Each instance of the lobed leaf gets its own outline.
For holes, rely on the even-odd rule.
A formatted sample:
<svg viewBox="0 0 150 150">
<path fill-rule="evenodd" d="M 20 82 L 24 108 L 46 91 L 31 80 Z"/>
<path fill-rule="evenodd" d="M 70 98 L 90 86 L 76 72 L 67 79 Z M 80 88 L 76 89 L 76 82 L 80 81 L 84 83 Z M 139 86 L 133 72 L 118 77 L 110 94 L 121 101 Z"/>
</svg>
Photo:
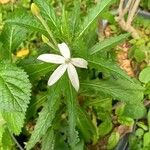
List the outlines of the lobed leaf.
<svg viewBox="0 0 150 150">
<path fill-rule="evenodd" d="M 45 134 L 42 140 L 42 150 L 50 150 L 48 149 L 54 150 L 55 146 L 55 134 L 53 128 L 49 128 L 51 129 L 48 129 L 47 133 Z"/>
<path fill-rule="evenodd" d="M 108 80 L 100 80 L 86 81 L 81 83 L 81 87 L 84 88 L 84 91 L 88 91 L 91 90 L 96 92 L 94 93 L 102 93 L 107 96 L 111 96 L 112 98 L 126 102 L 131 102 L 129 103 L 135 102 L 139 102 L 143 99 L 144 93 L 143 95 L 144 88 L 142 87 L 138 84 L 129 82 L 128 80 L 116 79 L 118 80 L 110 79 Z"/>
<path fill-rule="evenodd" d="M 50 26 L 55 26 L 53 27 L 57 28 L 57 20 L 54 9 L 47 0 L 42 1 L 40 0 L 34 0 L 34 1 L 38 6 L 39 7 L 42 14 L 42 16 L 46 18 L 46 21 L 47 19 L 50 24 Z"/>
<path fill-rule="evenodd" d="M 55 88 L 51 88 L 51 90 L 49 90 L 48 97 L 48 102 L 46 102 L 42 110 L 39 114 L 39 118 L 38 119 L 34 130 L 27 144 L 27 150 L 29 150 L 43 137 L 46 133 L 48 129 L 48 128 L 52 127 L 53 119 L 54 121 L 55 115 L 56 113 L 59 108 L 60 104 L 60 95 L 59 97 L 60 87 L 59 89 L 57 85 L 56 84 Z"/>
<path fill-rule="evenodd" d="M 109 72 L 110 74 L 118 76 L 122 78 L 122 79 L 126 79 L 130 81 L 131 82 L 133 82 L 129 76 L 116 64 L 115 63 L 105 59 L 94 57 L 92 58 L 94 59 L 89 59 L 88 62 L 89 62 L 89 66 L 90 66 L 98 70 L 99 71 Z"/>
<path fill-rule="evenodd" d="M 71 81 L 66 81 L 67 83 L 65 92 L 66 96 L 67 109 L 68 113 L 68 117 L 69 131 L 69 137 L 68 141 L 70 146 L 71 146 L 71 150 L 72 148 L 73 150 L 78 142 L 78 132 L 76 130 L 77 115 L 76 104 L 77 106 L 76 97 L 76 92 L 73 88 L 70 82 Z M 69 80 L 68 78 L 67 80 Z"/>
<path fill-rule="evenodd" d="M 23 9 L 20 9 L 18 10 L 14 13 L 10 19 L 6 20 L 6 23 L 13 25 L 13 24 L 27 29 L 31 31 L 38 32 L 42 33 L 42 34 L 46 33 L 45 29 L 44 28 L 38 20 L 30 13 Z"/>
</svg>

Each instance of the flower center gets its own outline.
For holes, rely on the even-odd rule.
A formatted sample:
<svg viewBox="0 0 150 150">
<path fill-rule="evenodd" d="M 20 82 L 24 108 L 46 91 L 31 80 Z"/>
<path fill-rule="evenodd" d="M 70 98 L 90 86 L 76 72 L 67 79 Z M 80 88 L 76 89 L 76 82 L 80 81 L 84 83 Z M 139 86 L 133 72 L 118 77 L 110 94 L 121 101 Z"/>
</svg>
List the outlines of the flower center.
<svg viewBox="0 0 150 150">
<path fill-rule="evenodd" d="M 66 60 L 65 58 L 65 63 L 68 64 L 72 61 L 70 60 L 72 59 L 68 58 Z"/>
</svg>

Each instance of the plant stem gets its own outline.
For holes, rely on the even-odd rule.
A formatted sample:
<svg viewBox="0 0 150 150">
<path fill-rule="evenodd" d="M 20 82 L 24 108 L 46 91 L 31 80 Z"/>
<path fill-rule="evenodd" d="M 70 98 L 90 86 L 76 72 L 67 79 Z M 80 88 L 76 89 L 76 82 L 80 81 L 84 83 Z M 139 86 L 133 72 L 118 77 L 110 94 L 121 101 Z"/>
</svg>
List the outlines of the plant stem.
<svg viewBox="0 0 150 150">
<path fill-rule="evenodd" d="M 11 137 L 12 137 L 13 140 L 20 150 L 24 150 L 24 148 L 22 148 L 22 147 L 18 142 L 11 132 L 10 133 L 9 128 L 8 130 L 9 132 Z"/>
<path fill-rule="evenodd" d="M 57 43 L 53 35 L 48 26 L 46 22 L 42 17 L 40 14 L 36 17 L 40 20 L 40 21 L 48 33 L 50 37 L 54 44 L 52 48 L 55 47 L 57 48 Z"/>
</svg>

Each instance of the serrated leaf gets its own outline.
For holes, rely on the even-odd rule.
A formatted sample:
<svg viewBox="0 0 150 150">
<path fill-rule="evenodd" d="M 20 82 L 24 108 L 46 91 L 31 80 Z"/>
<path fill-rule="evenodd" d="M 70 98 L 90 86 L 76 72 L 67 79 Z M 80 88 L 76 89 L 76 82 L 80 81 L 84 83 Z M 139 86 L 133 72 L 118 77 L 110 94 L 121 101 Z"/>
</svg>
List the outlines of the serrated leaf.
<svg viewBox="0 0 150 150">
<path fill-rule="evenodd" d="M 14 26 L 6 24 L 5 23 L 5 27 L 4 27 L 0 36 L 0 40 L 2 44 L 1 50 L 0 52 L 1 58 L 5 60 L 6 59 L 11 59 L 11 53 L 15 51 L 26 38 L 26 32 L 27 34 L 26 30 L 23 29 L 18 26 Z"/>
<path fill-rule="evenodd" d="M 21 69 L 11 64 L 4 62 L 6 63 L 0 63 L 0 109 L 2 110 L 11 111 L 15 111 L 26 112 L 27 106 L 29 102 L 30 98 L 31 89 L 31 85 L 28 78 L 27 74 Z"/>
<path fill-rule="evenodd" d="M 72 35 L 73 37 L 78 30 L 80 23 L 81 19 L 80 21 L 80 0 L 76 0 L 75 2 L 74 0 L 74 7 L 72 11 L 71 12 L 70 19 L 68 20 L 72 20 L 68 22 L 70 22 L 70 27 Z"/>
<path fill-rule="evenodd" d="M 6 128 L 4 133 L 3 134 L 2 141 L 3 145 L 2 146 L 2 150 L 9 150 L 15 147 L 15 144 L 13 140 L 12 139 L 10 131 Z"/>
<path fill-rule="evenodd" d="M 76 92 L 72 86 L 69 79 L 67 77 L 66 82 L 67 83 L 65 88 L 66 90 L 65 89 L 66 99 L 67 106 L 68 116 L 69 132 L 69 136 L 68 141 L 71 148 L 72 149 L 74 149 L 76 144 L 78 143 L 78 132 L 76 130 L 77 113 L 76 106 L 77 105 L 76 98 L 77 98 L 76 96 Z"/>
<path fill-rule="evenodd" d="M 24 124 L 25 114 L 24 114 L 20 112 L 11 112 L 13 113 L 6 112 L 2 112 L 3 117 L 6 122 L 7 126 L 11 132 L 17 135 L 19 135 Z"/>
<path fill-rule="evenodd" d="M 88 62 L 89 62 L 89 66 L 90 66 L 98 70 L 99 71 L 109 72 L 111 74 L 121 77 L 122 79 L 126 79 L 132 82 L 133 82 L 129 76 L 116 64 L 115 63 L 105 59 L 94 57 L 93 59 L 89 59 Z"/>
<path fill-rule="evenodd" d="M 27 73 L 28 74 L 30 79 L 32 80 L 36 80 L 40 77 L 45 75 L 45 74 L 50 72 L 51 71 L 55 68 L 55 65 L 48 63 L 44 63 L 40 61 L 39 61 L 36 59 L 26 59 L 22 60 L 22 61 L 18 63 L 18 66 L 22 67 Z"/>
<path fill-rule="evenodd" d="M 91 121 L 89 117 L 83 109 L 78 106 L 77 109 L 77 126 L 85 140 L 86 141 L 90 141 L 92 138 L 96 133 L 96 129 Z"/>
<path fill-rule="evenodd" d="M 77 37 L 81 37 L 83 34 L 90 26 L 95 20 L 96 19 L 97 19 L 100 14 L 104 9 L 111 1 L 112 0 L 103 0 L 99 1 L 97 5 L 95 7 L 91 9 L 89 13 L 85 18 L 83 22 L 83 26 L 82 24 L 81 28 L 79 32 L 79 36 Z"/>
<path fill-rule="evenodd" d="M 57 20 L 54 9 L 47 0 L 42 1 L 40 0 L 34 0 L 34 1 L 38 6 L 40 8 L 40 12 L 41 12 L 43 17 L 47 17 L 46 18 L 50 24 L 50 26 L 55 26 L 53 27 L 57 28 Z"/>
<path fill-rule="evenodd" d="M 27 31 L 17 26 L 8 25 L 6 24 L 0 36 L 0 40 L 3 44 L 3 48 L 5 49 L 5 53 L 10 52 L 12 52 L 16 50 L 21 43 L 25 40 Z"/>
<path fill-rule="evenodd" d="M 144 83 L 148 83 L 150 80 L 150 67 L 148 67 L 144 68 L 140 73 L 139 76 L 139 80 Z"/>
<path fill-rule="evenodd" d="M 100 52 L 107 51 L 116 46 L 121 42 L 125 40 L 126 38 L 127 40 L 127 37 L 131 34 L 121 34 L 121 35 L 113 37 L 106 39 L 103 41 L 101 41 L 96 44 L 89 50 L 90 54 L 94 54 L 98 52 Z"/>
<path fill-rule="evenodd" d="M 16 25 L 18 25 L 27 29 L 35 32 L 39 32 L 43 34 L 46 33 L 45 29 L 43 27 L 33 15 L 22 8 L 23 9 L 20 9 L 16 11 L 15 12 L 12 16 L 11 18 L 6 20 L 6 23 Z"/>
<path fill-rule="evenodd" d="M 55 87 L 51 88 L 48 93 L 48 103 L 45 103 L 45 104 L 42 110 L 39 114 L 39 118 L 38 119 L 34 130 L 28 143 L 27 144 L 27 150 L 29 150 L 43 137 L 46 133 L 49 127 L 50 128 L 52 125 L 52 123 L 55 117 L 55 115 L 60 105 L 60 96 L 59 91 L 60 93 L 60 87 L 59 89 L 57 84 L 56 83 Z"/>
<path fill-rule="evenodd" d="M 67 40 L 68 41 L 72 38 L 70 33 L 72 29 L 70 29 L 70 28 L 68 20 L 69 16 L 68 18 L 68 13 L 66 12 L 64 6 L 63 8 L 61 22 L 61 30 L 63 39 Z"/>
<path fill-rule="evenodd" d="M 81 82 L 81 87 L 84 88 L 84 92 L 91 90 L 94 92 L 103 94 L 107 96 L 110 96 L 115 99 L 127 102 L 137 102 L 142 101 L 144 93 L 143 95 L 144 88 L 140 86 L 141 85 L 135 83 L 131 83 L 131 82 L 127 80 L 118 79 L 116 80 L 110 79 L 108 80 L 99 80 L 89 81 Z"/>
<path fill-rule="evenodd" d="M 54 149 L 55 147 L 55 134 L 53 128 L 50 128 L 46 133 L 42 140 L 42 150 L 56 150 Z"/>
</svg>

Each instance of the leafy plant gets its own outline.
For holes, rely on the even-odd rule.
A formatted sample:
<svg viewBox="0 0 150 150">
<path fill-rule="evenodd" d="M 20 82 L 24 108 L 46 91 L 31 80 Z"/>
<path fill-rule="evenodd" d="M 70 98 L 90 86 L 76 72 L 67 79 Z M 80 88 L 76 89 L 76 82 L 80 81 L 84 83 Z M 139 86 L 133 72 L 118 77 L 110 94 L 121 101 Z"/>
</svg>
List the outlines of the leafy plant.
<svg viewBox="0 0 150 150">
<path fill-rule="evenodd" d="M 17 135 L 22 135 L 27 136 L 26 145 L 22 145 L 28 150 L 38 147 L 44 150 L 50 149 L 84 149 L 89 142 L 96 144 L 98 140 L 110 133 L 111 135 L 108 140 L 108 149 L 113 149 L 121 137 L 118 132 L 113 131 L 114 122 L 111 114 L 113 105 L 119 102 L 124 106 L 121 113 L 115 115 L 121 117 L 117 120 L 122 124 L 133 125 L 133 119 L 138 119 L 144 116 L 146 111 L 143 101 L 144 93 L 144 89 L 136 79 L 132 79 L 119 67 L 110 54 L 113 47 L 129 37 L 129 34 L 124 34 L 114 37 L 98 41 L 96 30 L 96 23 L 102 11 L 109 7 L 111 0 L 102 0 L 89 9 L 87 15 L 83 15 L 80 9 L 81 2 L 76 0 L 70 9 L 64 4 L 58 12 L 49 0 L 42 1 L 36 0 L 31 5 L 31 12 L 24 9 L 19 9 L 14 12 L 10 18 L 6 20 L 6 23 L 0 36 L 0 99 L 1 117 L 2 121 L 0 125 L 1 135 L 0 133 L 1 146 L 4 150 L 7 146 L 10 150 Z M 38 49 L 34 55 L 20 59 L 16 57 L 15 52 L 26 39 L 26 37 L 34 33 L 37 35 L 37 44 L 40 35 L 43 42 L 39 42 Z M 9 144 L 6 144 L 6 135 L 10 138 Z M 93 39 L 94 42 L 88 42 Z M 32 84 L 32 92 L 31 89 L 31 82 Z M 58 63 L 61 65 L 57 67 Z M 137 107 L 139 111 L 137 112 Z"/>
</svg>

